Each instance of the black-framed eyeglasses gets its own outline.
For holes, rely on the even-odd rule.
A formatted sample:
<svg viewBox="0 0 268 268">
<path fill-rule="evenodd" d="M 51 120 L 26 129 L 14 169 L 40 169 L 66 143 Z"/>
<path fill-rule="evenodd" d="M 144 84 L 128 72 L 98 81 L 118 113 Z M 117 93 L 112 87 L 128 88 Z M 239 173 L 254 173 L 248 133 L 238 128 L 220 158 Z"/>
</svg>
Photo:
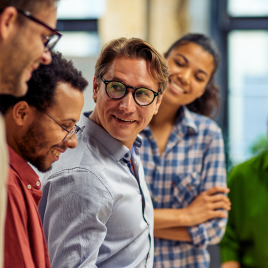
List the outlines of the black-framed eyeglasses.
<svg viewBox="0 0 268 268">
<path fill-rule="evenodd" d="M 159 95 L 160 94 L 150 89 L 144 87 L 138 88 L 130 86 L 128 86 L 121 82 L 117 81 L 108 81 L 106 80 L 102 77 L 100 77 L 103 82 L 105 85 L 106 94 L 112 99 L 120 99 L 127 95 L 128 91 L 128 88 L 134 89 L 133 93 L 132 94 L 135 101 L 138 105 L 143 106 L 147 106 L 151 104 L 154 101 L 155 97 Z"/>
<path fill-rule="evenodd" d="M 46 50 L 51 52 L 61 37 L 62 35 L 57 30 L 50 27 L 49 26 L 33 16 L 29 11 L 26 11 L 19 9 L 16 8 L 17 11 L 24 16 L 29 19 L 43 26 L 49 30 L 54 34 L 46 37 L 44 41 L 44 45 Z M 5 9 L 0 9 L 0 14 L 3 10 Z"/>
<path fill-rule="evenodd" d="M 70 130 L 68 130 L 63 126 L 59 123 L 53 118 L 48 114 L 45 111 L 44 113 L 56 123 L 63 129 L 67 132 L 68 132 L 67 134 L 62 141 L 63 142 L 67 142 L 73 135 L 78 133 L 80 130 L 82 133 L 85 127 L 84 125 L 81 129 L 80 127 L 76 125 Z"/>
</svg>

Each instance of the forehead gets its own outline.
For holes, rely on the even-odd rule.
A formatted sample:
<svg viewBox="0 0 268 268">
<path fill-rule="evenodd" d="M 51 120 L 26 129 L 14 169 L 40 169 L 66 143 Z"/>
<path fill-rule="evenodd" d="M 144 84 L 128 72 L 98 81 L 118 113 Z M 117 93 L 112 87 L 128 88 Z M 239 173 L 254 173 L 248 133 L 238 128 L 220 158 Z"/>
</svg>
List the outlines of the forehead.
<svg viewBox="0 0 268 268">
<path fill-rule="evenodd" d="M 196 63 L 200 64 L 204 66 L 204 68 L 209 68 L 207 67 L 214 69 L 214 59 L 212 55 L 206 50 L 201 46 L 195 43 L 191 42 L 178 46 L 171 51 L 168 57 L 168 59 L 172 57 L 180 56 L 181 55 L 185 56 L 190 63 Z"/>
<path fill-rule="evenodd" d="M 54 29 L 56 27 L 57 15 L 57 8 L 56 4 L 49 5 L 45 4 L 42 4 L 37 10 L 32 13 L 33 16 L 49 26 Z"/>
<path fill-rule="evenodd" d="M 116 57 L 110 65 L 107 72 L 106 72 L 105 76 L 107 80 L 118 79 L 128 85 L 135 87 L 146 87 L 158 91 L 158 83 L 152 76 L 150 70 L 150 63 L 144 59 L 140 59 L 123 57 Z"/>
<path fill-rule="evenodd" d="M 59 82 L 56 88 L 55 93 L 54 101 L 53 105 L 49 108 L 48 107 L 47 112 L 53 112 L 53 114 L 57 113 L 57 114 L 62 117 L 66 117 L 65 116 L 74 118 L 75 117 L 80 116 L 81 111 L 83 107 L 84 101 L 83 93 L 77 89 L 73 88 L 69 83 L 61 82 Z"/>
</svg>

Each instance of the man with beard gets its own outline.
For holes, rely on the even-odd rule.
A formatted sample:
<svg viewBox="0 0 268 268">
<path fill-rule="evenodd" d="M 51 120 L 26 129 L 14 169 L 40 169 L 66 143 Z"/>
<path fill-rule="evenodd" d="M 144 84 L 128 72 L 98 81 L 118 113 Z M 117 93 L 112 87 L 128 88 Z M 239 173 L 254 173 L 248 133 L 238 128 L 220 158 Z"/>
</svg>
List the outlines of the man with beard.
<svg viewBox="0 0 268 268">
<path fill-rule="evenodd" d="M 56 22 L 56 6 L 57 0 L 1 0 L 0 3 L 0 94 L 11 94 L 15 96 L 21 96 L 25 94 L 27 90 L 27 82 L 31 76 L 31 72 L 38 67 L 40 63 L 48 65 L 51 61 L 50 51 L 59 39 L 61 35 L 54 29 Z M 1 113 L 0 116 L 0 208 L 0 267 L 2 267 L 3 255 L 3 236 L 6 205 L 6 183 L 8 167 L 8 155 L 5 140 L 5 129 Z"/>
<path fill-rule="evenodd" d="M 164 90 L 168 80 L 168 69 L 165 59 L 148 43 L 140 39 L 134 38 L 129 39 L 121 38 L 112 41 L 104 47 L 95 66 L 95 76 L 93 82 L 93 95 L 96 105 L 92 113 L 81 118 L 80 124 L 85 126 L 84 132 L 78 135 L 78 146 L 74 150 L 66 152 L 60 160 L 44 178 L 43 196 L 40 202 L 39 210 L 47 241 L 52 268 L 96 267 L 103 268 L 117 267 L 140 268 L 144 267 L 153 268 L 153 207 L 149 192 L 144 178 L 144 174 L 139 155 L 139 149 L 142 142 L 138 134 L 150 121 L 152 117 L 158 110 Z"/>
<path fill-rule="evenodd" d="M 40 182 L 37 175 L 27 162 L 31 162 L 40 172 L 45 172 L 51 168 L 51 164 L 59 159 L 60 154 L 69 148 L 75 148 L 77 144 L 76 135 L 81 129 L 75 124 L 79 119 L 84 103 L 83 92 L 88 83 L 82 76 L 81 72 L 77 71 L 72 64 L 63 58 L 60 53 L 52 53 L 53 62 L 49 65 L 41 65 L 39 69 L 33 72 L 33 76 L 28 83 L 29 89 L 25 96 L 18 98 L 6 95 L 0 98 L 0 110 L 4 115 L 6 126 L 8 147 L 10 156 L 10 173 L 7 186 L 8 192 L 8 201 L 5 231 L 5 244 L 4 267 L 9 268 L 13 267 L 42 268 L 50 267 L 46 244 L 42 227 L 38 212 L 38 206 L 42 193 L 40 189 Z"/>
</svg>

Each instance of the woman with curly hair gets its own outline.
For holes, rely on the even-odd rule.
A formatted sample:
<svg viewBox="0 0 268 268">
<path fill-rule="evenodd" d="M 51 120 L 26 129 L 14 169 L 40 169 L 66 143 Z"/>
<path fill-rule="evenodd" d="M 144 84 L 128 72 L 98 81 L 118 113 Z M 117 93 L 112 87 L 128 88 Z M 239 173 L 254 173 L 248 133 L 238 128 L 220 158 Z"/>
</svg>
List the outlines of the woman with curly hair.
<svg viewBox="0 0 268 268">
<path fill-rule="evenodd" d="M 218 243 L 223 235 L 227 218 L 227 212 L 230 208 L 230 202 L 226 195 L 229 191 L 226 187 L 226 176 L 223 140 L 220 128 L 210 117 L 218 111 L 219 102 L 218 89 L 213 78 L 219 64 L 219 53 L 214 43 L 209 37 L 199 34 L 188 34 L 175 42 L 165 54 L 170 70 L 169 82 L 158 112 L 147 127 L 141 133 L 143 141 L 141 157 L 145 171 L 146 178 L 153 202 L 155 227 L 154 226 L 155 250 L 154 267 L 183 267 L 187 268 L 198 267 L 209 267 L 210 258 L 206 245 Z"/>
</svg>

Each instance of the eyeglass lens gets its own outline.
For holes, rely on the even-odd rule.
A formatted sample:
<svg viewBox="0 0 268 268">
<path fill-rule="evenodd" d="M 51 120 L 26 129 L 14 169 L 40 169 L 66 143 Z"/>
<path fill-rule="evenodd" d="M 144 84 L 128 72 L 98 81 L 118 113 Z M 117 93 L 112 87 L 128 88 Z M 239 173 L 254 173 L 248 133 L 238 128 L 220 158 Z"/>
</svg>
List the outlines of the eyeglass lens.
<svg viewBox="0 0 268 268">
<path fill-rule="evenodd" d="M 154 94 L 151 90 L 144 88 L 138 88 L 135 92 L 134 97 L 137 103 L 141 105 L 147 105 L 151 103 L 154 99 Z M 124 96 L 126 91 L 127 90 L 125 85 L 119 82 L 109 82 L 107 85 L 107 92 L 110 97 L 116 99 L 118 99 Z"/>
<path fill-rule="evenodd" d="M 65 142 L 69 140 L 74 134 L 79 132 L 81 130 L 82 132 L 83 127 L 82 130 L 79 126 L 75 126 L 75 127 L 71 129 L 69 133 L 67 134 L 63 140 L 63 142 Z"/>
<path fill-rule="evenodd" d="M 54 35 L 46 38 L 45 46 L 49 51 L 53 51 L 52 50 L 55 46 L 57 43 L 59 39 L 59 36 L 58 35 Z"/>
</svg>

